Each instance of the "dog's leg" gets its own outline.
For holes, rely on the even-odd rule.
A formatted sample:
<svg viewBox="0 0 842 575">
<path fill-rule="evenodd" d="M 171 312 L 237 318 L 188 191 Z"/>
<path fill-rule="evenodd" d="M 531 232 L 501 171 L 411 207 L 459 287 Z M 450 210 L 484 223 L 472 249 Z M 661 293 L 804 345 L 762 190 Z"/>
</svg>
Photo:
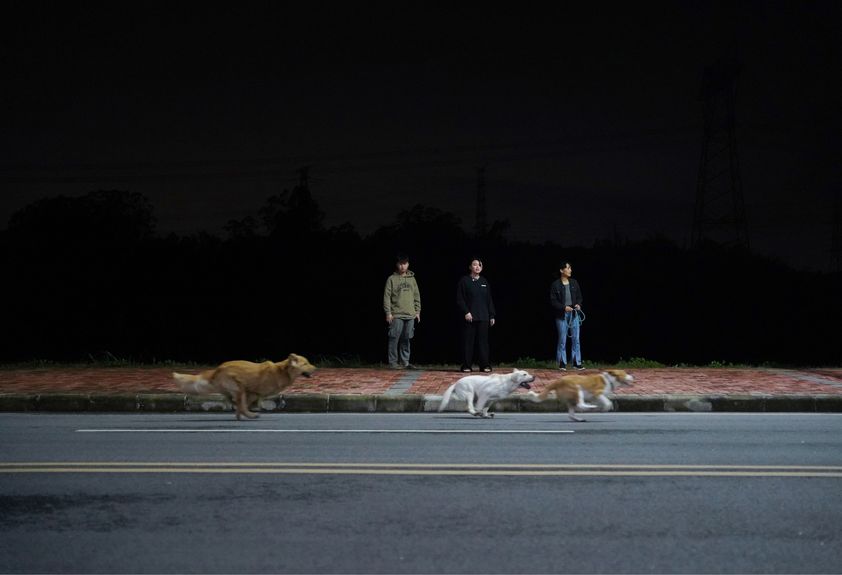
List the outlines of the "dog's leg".
<svg viewBox="0 0 842 575">
<path fill-rule="evenodd" d="M 475 395 L 472 391 L 467 397 L 467 405 L 468 411 L 471 415 L 476 416 L 480 416 L 476 409 L 474 403 Z"/>
<path fill-rule="evenodd" d="M 475 408 L 478 413 L 476 414 L 483 418 L 493 418 L 495 414 L 489 414 L 489 408 L 491 404 L 488 395 L 483 394 L 477 396 L 477 402 Z"/>
<path fill-rule="evenodd" d="M 584 398 L 584 393 L 580 386 L 578 390 L 577 401 L 576 407 L 581 410 L 585 410 L 596 409 L 597 407 L 596 405 L 585 403 Z"/>
<path fill-rule="evenodd" d="M 252 393 L 247 393 L 247 404 L 250 409 L 254 409 L 255 411 L 259 411 L 262 409 L 260 405 L 260 396 Z"/>
<path fill-rule="evenodd" d="M 577 417 L 575 413 L 575 409 L 573 405 L 572 404 L 568 404 L 568 414 L 570 419 L 575 422 L 584 422 L 588 421 L 586 419 Z"/>
<path fill-rule="evenodd" d="M 244 390 L 240 390 L 237 394 L 236 399 L 236 416 L 239 421 L 242 415 L 250 419 L 254 419 L 259 417 L 259 414 L 250 411 L 248 405 L 248 394 Z"/>
<path fill-rule="evenodd" d="M 599 395 L 597 398 L 602 408 L 602 411 L 613 411 L 613 403 L 607 398 L 603 395 Z"/>
</svg>

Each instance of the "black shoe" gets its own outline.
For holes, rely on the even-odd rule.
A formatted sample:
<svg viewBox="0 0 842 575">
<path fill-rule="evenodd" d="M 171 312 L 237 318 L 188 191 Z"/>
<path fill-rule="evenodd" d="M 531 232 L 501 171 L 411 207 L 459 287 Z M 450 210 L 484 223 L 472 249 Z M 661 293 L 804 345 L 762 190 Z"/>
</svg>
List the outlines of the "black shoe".
<svg viewBox="0 0 842 575">
<path fill-rule="evenodd" d="M 398 370 L 404 369 L 404 367 L 400 365 L 396 364 L 389 366 L 389 369 Z"/>
<path fill-rule="evenodd" d="M 585 369 L 583 365 L 579 364 L 578 364 L 573 367 L 578 371 L 581 371 Z"/>
<path fill-rule="evenodd" d="M 418 368 L 412 364 L 406 364 L 404 367 L 404 369 L 411 370 L 417 370 Z"/>
</svg>

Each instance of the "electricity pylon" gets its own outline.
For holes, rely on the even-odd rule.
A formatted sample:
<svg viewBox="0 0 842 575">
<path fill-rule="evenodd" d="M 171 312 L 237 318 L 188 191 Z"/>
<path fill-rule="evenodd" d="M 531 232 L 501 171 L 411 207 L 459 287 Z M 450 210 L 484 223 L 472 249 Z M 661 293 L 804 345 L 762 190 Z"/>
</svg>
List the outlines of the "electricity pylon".
<svg viewBox="0 0 842 575">
<path fill-rule="evenodd" d="M 477 167 L 477 182 L 476 201 L 475 224 L 475 233 L 477 237 L 482 237 L 488 232 L 487 223 L 486 185 L 485 176 L 486 166 Z"/>
<path fill-rule="evenodd" d="M 736 88 L 740 65 L 734 60 L 718 62 L 714 65 L 705 68 L 701 92 L 701 98 L 704 104 L 704 128 L 701 158 L 698 177 L 691 244 L 696 247 L 708 240 L 727 246 L 749 248 L 746 212 L 742 189 L 735 130 L 735 112 Z"/>
</svg>

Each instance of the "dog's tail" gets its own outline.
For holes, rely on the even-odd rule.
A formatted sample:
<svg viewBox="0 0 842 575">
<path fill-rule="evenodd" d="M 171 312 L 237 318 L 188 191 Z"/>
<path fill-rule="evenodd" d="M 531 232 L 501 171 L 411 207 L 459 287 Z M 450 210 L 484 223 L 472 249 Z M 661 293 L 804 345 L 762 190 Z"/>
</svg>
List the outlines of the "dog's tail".
<svg viewBox="0 0 842 575">
<path fill-rule="evenodd" d="M 197 395 L 210 394 L 215 392 L 215 391 L 209 380 L 205 378 L 205 373 L 194 375 L 177 373 L 173 372 L 173 379 L 180 390 L 185 393 Z"/>
<path fill-rule="evenodd" d="M 554 391 L 549 387 L 545 387 L 539 394 L 534 391 L 530 390 L 526 395 L 531 401 L 536 402 L 541 402 L 547 399 L 550 393 Z"/>
<path fill-rule="evenodd" d="M 438 410 L 439 412 L 443 412 L 449 402 L 451 396 L 457 384 L 455 383 L 449 387 L 444 393 L 440 404 Z"/>
</svg>

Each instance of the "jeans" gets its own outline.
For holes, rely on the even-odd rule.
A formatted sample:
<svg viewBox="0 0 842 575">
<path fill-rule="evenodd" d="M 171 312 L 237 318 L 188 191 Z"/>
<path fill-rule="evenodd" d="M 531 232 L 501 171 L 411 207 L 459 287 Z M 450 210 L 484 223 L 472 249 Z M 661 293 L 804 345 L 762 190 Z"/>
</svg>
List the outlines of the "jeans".
<svg viewBox="0 0 842 575">
<path fill-rule="evenodd" d="M 556 361 L 558 365 L 567 365 L 566 347 L 569 330 L 572 341 L 571 359 L 574 365 L 582 365 L 580 334 L 580 319 L 577 312 L 573 311 L 571 312 L 565 312 L 564 317 L 556 317 L 556 325 L 558 333 L 558 340 L 556 354 Z"/>
<path fill-rule="evenodd" d="M 390 367 L 403 366 L 408 366 L 410 358 L 410 341 L 414 335 L 415 318 L 406 319 L 394 318 L 388 329 L 388 359 Z"/>
</svg>

